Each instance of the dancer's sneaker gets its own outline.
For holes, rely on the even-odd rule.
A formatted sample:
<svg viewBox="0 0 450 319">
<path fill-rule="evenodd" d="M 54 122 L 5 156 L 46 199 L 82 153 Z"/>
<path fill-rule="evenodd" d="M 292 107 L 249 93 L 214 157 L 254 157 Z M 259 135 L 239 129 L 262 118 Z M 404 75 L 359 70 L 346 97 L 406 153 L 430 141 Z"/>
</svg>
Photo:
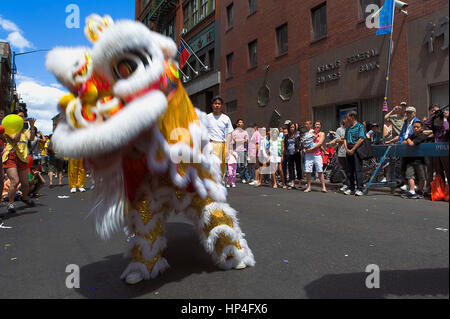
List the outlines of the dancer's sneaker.
<svg viewBox="0 0 450 319">
<path fill-rule="evenodd" d="M 138 283 L 144 279 L 141 273 L 139 272 L 132 272 L 126 276 L 126 283 L 130 284 L 134 284 Z"/>
<path fill-rule="evenodd" d="M 15 205 L 14 203 L 10 204 L 9 204 L 7 208 L 8 209 L 8 213 L 14 213 L 16 212 Z"/>
<path fill-rule="evenodd" d="M 72 193 L 76 193 L 76 188 L 75 187 L 71 189 L 70 192 Z"/>
<path fill-rule="evenodd" d="M 86 192 L 86 189 L 81 187 L 82 188 L 77 189 L 81 192 Z"/>
<path fill-rule="evenodd" d="M 239 270 L 244 269 L 248 266 L 244 263 L 243 262 L 239 263 L 236 267 L 235 265 L 234 269 Z"/>
</svg>

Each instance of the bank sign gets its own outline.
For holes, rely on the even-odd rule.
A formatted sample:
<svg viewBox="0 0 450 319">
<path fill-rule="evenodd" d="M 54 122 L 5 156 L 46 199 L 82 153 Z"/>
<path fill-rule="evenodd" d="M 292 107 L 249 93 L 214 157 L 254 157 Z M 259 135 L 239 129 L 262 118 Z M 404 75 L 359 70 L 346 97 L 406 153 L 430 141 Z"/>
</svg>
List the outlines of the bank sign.
<svg viewBox="0 0 450 319">
<path fill-rule="evenodd" d="M 331 63 L 317 66 L 316 75 L 317 75 L 316 82 L 317 86 L 331 81 L 335 81 L 341 79 L 343 75 L 340 70 L 342 66 L 346 64 L 351 65 L 358 63 L 362 63 L 359 66 L 359 73 L 367 72 L 377 70 L 380 68 L 378 61 L 370 61 L 374 58 L 379 57 L 379 51 L 375 48 L 355 54 L 356 55 L 349 56 L 344 59 L 338 59 Z M 325 73 L 330 71 L 332 72 L 325 75 Z"/>
</svg>

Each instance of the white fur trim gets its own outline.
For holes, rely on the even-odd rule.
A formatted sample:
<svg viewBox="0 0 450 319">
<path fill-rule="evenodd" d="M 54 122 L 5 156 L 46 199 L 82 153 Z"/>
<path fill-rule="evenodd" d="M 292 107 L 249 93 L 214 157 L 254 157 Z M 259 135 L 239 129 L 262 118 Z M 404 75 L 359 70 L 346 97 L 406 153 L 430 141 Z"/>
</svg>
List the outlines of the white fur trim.
<svg viewBox="0 0 450 319">
<path fill-rule="evenodd" d="M 152 92 L 134 100 L 126 106 L 126 108 L 102 124 L 76 130 L 71 129 L 68 124 L 62 121 L 57 127 L 52 139 L 55 151 L 63 156 L 72 158 L 89 157 L 105 154 L 118 150 L 127 145 L 140 134 L 151 127 L 167 108 L 167 100 L 163 93 L 159 91 L 152 91 Z"/>
<path fill-rule="evenodd" d="M 121 167 L 121 162 L 119 161 L 107 170 L 99 171 L 95 171 L 93 176 L 95 187 L 93 193 L 94 202 L 90 214 L 94 215 L 96 223 L 96 229 L 101 239 L 108 239 L 113 232 L 121 230 L 124 226 L 124 215 L 126 207 L 126 202 L 123 175 Z"/>
<path fill-rule="evenodd" d="M 84 47 L 56 47 L 49 52 L 46 57 L 46 62 L 45 62 L 47 70 L 54 74 L 58 81 L 62 84 L 73 93 L 76 93 L 75 82 L 72 75 L 75 70 L 74 64 L 82 58 L 85 54 L 89 54 L 91 51 L 91 49 Z"/>
<path fill-rule="evenodd" d="M 177 47 L 175 43 L 172 39 L 172 38 L 168 37 L 156 32 L 150 31 L 154 41 L 156 42 L 163 52 L 165 56 L 166 59 L 174 59 L 177 54 Z"/>
<path fill-rule="evenodd" d="M 249 266 L 254 266 L 255 264 L 254 256 L 249 248 L 239 225 L 236 215 L 236 211 L 227 204 L 225 203 L 211 203 L 203 209 L 202 214 L 199 218 L 194 208 L 186 209 L 186 216 L 193 221 L 201 242 L 205 249 L 212 257 L 216 264 L 223 269 L 230 269 L 242 262 Z M 210 213 L 217 209 L 221 210 L 233 220 L 233 229 L 227 225 L 220 225 L 213 228 L 207 237 L 204 232 L 204 227 L 209 224 L 210 218 Z M 233 245 L 229 245 L 223 248 L 223 250 L 220 255 L 216 255 L 215 246 L 217 239 L 222 235 L 228 236 L 234 242 L 238 241 L 242 249 L 238 249 Z M 229 254 L 233 254 L 233 258 L 228 258 Z"/>
</svg>

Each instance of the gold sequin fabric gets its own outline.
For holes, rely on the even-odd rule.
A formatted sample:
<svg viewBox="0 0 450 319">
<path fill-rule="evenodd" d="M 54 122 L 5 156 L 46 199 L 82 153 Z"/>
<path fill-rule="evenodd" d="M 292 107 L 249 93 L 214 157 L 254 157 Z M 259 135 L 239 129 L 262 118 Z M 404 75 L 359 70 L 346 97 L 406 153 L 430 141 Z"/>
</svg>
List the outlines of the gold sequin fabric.
<svg viewBox="0 0 450 319">
<path fill-rule="evenodd" d="M 149 272 L 150 274 L 157 261 L 161 258 L 162 254 L 161 252 L 158 252 L 154 258 L 150 261 L 145 260 L 142 255 L 141 249 L 139 246 L 135 246 L 133 249 L 132 254 L 132 258 L 133 262 L 138 262 L 143 264 L 146 265 L 147 269 Z"/>
<path fill-rule="evenodd" d="M 228 227 L 233 228 L 233 221 L 231 217 L 230 217 L 221 210 L 217 209 L 210 213 L 210 219 L 208 224 L 204 228 L 205 235 L 208 237 L 211 230 L 218 226 L 225 225 L 230 226 Z M 220 255 L 225 247 L 229 245 L 234 245 L 237 249 L 241 249 L 239 242 L 233 242 L 228 236 L 224 234 L 220 234 L 215 244 L 215 250 L 218 255 Z"/>
<path fill-rule="evenodd" d="M 191 205 L 196 211 L 199 217 L 201 217 L 204 208 L 210 204 L 214 202 L 211 198 L 207 197 L 206 199 L 202 199 L 200 196 L 195 196 L 192 200 Z"/>
<path fill-rule="evenodd" d="M 154 243 L 157 238 L 163 235 L 163 226 L 161 220 L 158 220 L 155 226 L 151 232 L 147 234 L 142 234 L 138 232 L 137 231 L 137 236 L 142 237 L 149 241 L 149 242 Z"/>
<path fill-rule="evenodd" d="M 145 225 L 153 218 L 154 214 L 150 211 L 149 206 L 147 199 L 144 198 L 144 199 L 139 200 L 135 206 L 136 209 L 139 213 L 144 224 Z"/>
</svg>

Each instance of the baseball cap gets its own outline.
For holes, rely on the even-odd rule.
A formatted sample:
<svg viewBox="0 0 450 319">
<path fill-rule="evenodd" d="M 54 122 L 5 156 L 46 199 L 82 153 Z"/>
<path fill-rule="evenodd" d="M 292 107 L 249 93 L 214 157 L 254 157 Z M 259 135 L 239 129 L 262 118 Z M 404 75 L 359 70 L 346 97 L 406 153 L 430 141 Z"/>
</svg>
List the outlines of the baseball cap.
<svg viewBox="0 0 450 319">
<path fill-rule="evenodd" d="M 416 108 L 411 106 L 406 108 L 406 112 L 416 112 Z"/>
<path fill-rule="evenodd" d="M 291 120 L 286 120 L 284 123 L 284 125 L 287 125 L 292 123 Z"/>
<path fill-rule="evenodd" d="M 403 101 L 403 102 L 400 103 L 400 106 L 407 106 L 407 103 Z"/>
</svg>

